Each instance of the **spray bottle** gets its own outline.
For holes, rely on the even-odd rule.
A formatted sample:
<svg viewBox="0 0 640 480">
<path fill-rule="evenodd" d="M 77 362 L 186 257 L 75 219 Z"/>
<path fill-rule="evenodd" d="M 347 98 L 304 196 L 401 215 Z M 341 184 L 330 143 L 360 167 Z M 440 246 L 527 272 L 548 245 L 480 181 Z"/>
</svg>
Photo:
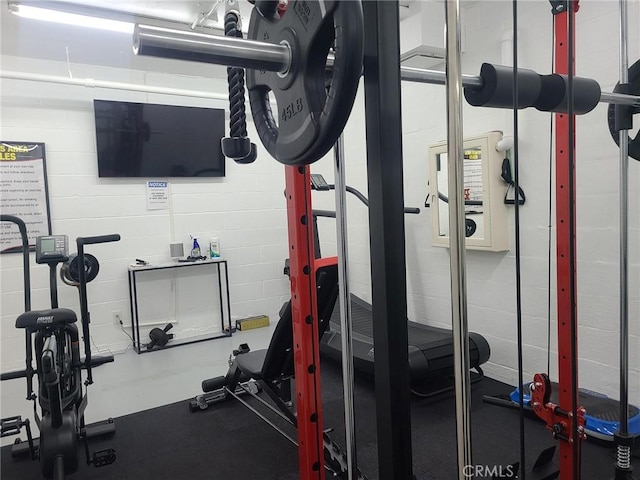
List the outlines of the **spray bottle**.
<svg viewBox="0 0 640 480">
<path fill-rule="evenodd" d="M 199 245 L 197 237 L 193 236 L 191 236 L 193 242 L 190 256 L 193 258 L 198 258 L 201 256 L 201 252 L 200 245 Z"/>
</svg>

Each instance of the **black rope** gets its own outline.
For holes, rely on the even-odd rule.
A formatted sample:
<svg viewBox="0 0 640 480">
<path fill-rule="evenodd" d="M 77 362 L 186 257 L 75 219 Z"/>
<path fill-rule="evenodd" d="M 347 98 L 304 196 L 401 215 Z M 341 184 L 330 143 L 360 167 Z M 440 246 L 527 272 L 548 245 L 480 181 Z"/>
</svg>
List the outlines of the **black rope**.
<svg viewBox="0 0 640 480">
<path fill-rule="evenodd" d="M 245 92 L 244 69 L 237 67 L 227 67 L 227 76 L 229 88 L 230 116 L 230 137 L 247 137 L 245 106 Z M 238 27 L 239 19 L 236 12 L 231 11 L 226 14 L 225 19 L 225 36 L 232 37 L 242 38 L 242 32 Z"/>
<path fill-rule="evenodd" d="M 514 204 L 515 224 L 515 250 L 516 296 L 517 338 L 518 383 L 519 393 L 519 435 L 521 480 L 526 480 L 525 447 L 525 426 L 523 364 L 522 312 L 521 277 L 520 238 L 520 202 L 516 200 Z M 513 113 L 514 145 L 513 149 L 514 157 L 514 189 L 517 195 L 519 191 L 519 132 L 518 113 L 519 87 L 517 71 L 518 65 L 518 17 L 517 0 L 513 0 L 512 6 L 513 22 L 513 97 L 514 101 Z"/>
<path fill-rule="evenodd" d="M 578 406 L 577 339 L 576 273 L 576 264 L 575 237 L 576 233 L 575 216 L 575 148 L 574 144 L 575 132 L 574 104 L 573 91 L 574 72 L 573 68 L 575 51 L 574 32 L 574 2 L 570 1 L 569 5 L 568 18 L 568 71 L 567 75 L 568 117 L 568 163 L 569 174 L 568 185 L 570 203 L 569 214 L 569 230 L 570 242 L 569 247 L 570 287 L 570 324 L 571 328 L 570 351 L 572 368 L 571 373 L 571 409 L 573 418 L 572 429 L 573 446 L 572 450 L 573 462 L 573 478 L 580 479 L 580 440 L 578 436 L 578 418 L 577 414 Z"/>
</svg>

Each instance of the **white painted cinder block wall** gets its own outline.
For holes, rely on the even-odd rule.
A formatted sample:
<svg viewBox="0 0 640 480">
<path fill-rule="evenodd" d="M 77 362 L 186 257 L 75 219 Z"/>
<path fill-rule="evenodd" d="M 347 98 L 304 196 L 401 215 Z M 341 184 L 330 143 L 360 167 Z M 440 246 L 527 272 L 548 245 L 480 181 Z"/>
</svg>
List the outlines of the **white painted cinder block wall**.
<svg viewBox="0 0 640 480">
<path fill-rule="evenodd" d="M 75 237 L 119 232 L 123 240 L 117 243 L 90 247 L 86 250 L 97 256 L 101 264 L 100 276 L 88 286 L 92 324 L 91 335 L 96 350 L 124 351 L 131 341 L 112 321 L 112 312 L 121 310 L 125 326 L 130 325 L 127 266 L 139 257 L 152 262 L 168 261 L 170 241 L 183 241 L 188 255 L 191 235 L 197 235 L 204 249 L 210 237 L 218 237 L 229 268 L 231 311 L 234 318 L 267 313 L 275 322 L 280 305 L 288 298 L 289 284 L 282 272 L 287 246 L 283 167 L 270 158 L 258 140 L 259 159 L 248 167 L 228 161 L 225 179 L 170 179 L 170 210 L 147 211 L 145 179 L 98 179 L 92 99 L 101 99 L 211 107 L 229 109 L 227 100 L 211 100 L 11 80 L 4 79 L 1 85 L 0 137 L 6 141 L 45 142 L 52 232 L 70 236 L 70 251 L 75 251 Z M 227 96 L 226 72 L 225 68 L 132 57 L 131 40 L 118 35 L 24 20 L 5 14 L 3 20 L 2 70 L 66 76 L 69 68 L 64 60 L 67 45 L 71 59 L 79 58 L 86 63 L 70 63 L 69 70 L 76 77 L 215 92 Z M 170 285 L 171 275 L 160 275 L 140 275 L 141 289 L 163 287 L 140 304 L 142 314 L 165 302 L 172 288 L 180 288 L 179 303 L 193 303 L 180 313 L 174 329 L 177 338 L 206 332 L 207 325 L 221 326 L 217 310 L 209 317 L 202 308 L 197 316 L 190 313 L 211 303 L 204 298 L 214 299 L 217 307 L 217 281 L 214 275 L 190 275 L 191 281 L 180 280 L 175 286 Z M 22 332 L 14 328 L 15 318 L 22 310 L 22 269 L 20 255 L 3 255 L 0 260 L 2 286 L 1 301 L 1 371 L 23 368 L 24 349 Z M 32 308 L 48 308 L 48 267 L 36 266 L 32 255 Z M 62 285 L 60 289 L 60 305 L 79 309 L 76 290 Z M 45 59 L 16 55 L 22 51 L 34 53 L 32 35 L 40 35 Z M 253 140 L 258 141 L 252 123 L 247 127 Z M 143 341 L 150 329 L 150 325 L 142 329 Z M 140 67 L 151 63 L 153 67 L 146 70 Z M 9 28 L 15 34 L 7 39 Z"/>
<path fill-rule="evenodd" d="M 618 151 L 607 130 L 606 105 L 601 104 L 592 112 L 577 120 L 578 319 L 579 327 L 580 385 L 618 398 L 618 291 Z M 522 305 L 525 379 L 547 370 L 547 281 L 550 114 L 528 110 L 520 112 L 520 180 L 528 200 L 521 210 Z M 470 330 L 483 334 L 491 344 L 492 356 L 484 371 L 490 376 L 517 385 L 514 220 L 510 209 L 511 251 L 500 253 L 467 251 L 467 269 Z M 423 208 L 419 215 L 406 215 L 406 237 L 408 309 L 410 319 L 447 328 L 451 321 L 449 259 L 448 250 L 431 246 L 430 210 Z M 427 146 L 446 139 L 445 93 L 443 87 L 402 82 L 402 90 L 405 205 L 423 207 L 427 191 L 428 169 Z M 598 79 L 604 91 L 611 91 L 618 79 L 618 44 L 617 3 L 608 1 L 582 1 L 577 17 L 577 75 Z M 501 1 L 462 2 L 467 47 L 462 60 L 463 72 L 477 75 L 483 62 L 511 64 L 511 56 L 503 62 L 501 38 L 511 30 L 511 5 Z M 640 163 L 631 159 L 629 168 L 630 208 L 629 256 L 630 386 L 632 400 L 640 403 L 640 201 Z M 552 19 L 547 1 L 520 2 L 519 66 L 548 74 L 551 70 Z M 370 295 L 369 238 L 366 209 L 355 199 L 349 198 L 349 230 L 352 291 L 366 298 Z M 347 182 L 366 191 L 363 97 L 362 91 L 346 135 L 347 163 Z M 498 130 L 512 135 L 512 113 L 503 110 L 464 107 L 464 136 Z M 556 357 L 555 268 L 551 269 L 551 376 L 557 376 Z M 640 35 L 632 30 L 629 40 L 630 61 L 640 58 Z M 640 22 L 640 1 L 629 2 L 629 25 Z M 555 265 L 555 233 L 553 229 L 551 249 Z M 329 176 L 332 166 L 321 166 Z"/>
<path fill-rule="evenodd" d="M 90 101 L 96 95 L 78 89 L 4 81 L 2 85 L 2 137 L 47 141 L 54 231 L 74 236 L 119 231 L 124 239 L 116 246 L 103 246 L 97 254 L 104 264 L 100 282 L 90 292 L 94 315 L 94 336 L 99 344 L 122 345 L 128 340 L 111 324 L 110 312 L 115 308 L 128 312 L 125 266 L 142 253 L 153 261 L 165 258 L 172 233 L 167 213 L 150 215 L 145 209 L 144 185 L 134 182 L 121 183 L 97 179 Z M 287 294 L 288 283 L 281 276 L 282 259 L 286 254 L 285 214 L 282 208 L 282 168 L 263 154 L 254 166 L 242 167 L 229 163 L 225 181 L 172 182 L 175 233 L 186 239 L 189 233 L 217 234 L 231 266 L 233 314 L 239 315 L 275 311 Z M 581 386 L 617 396 L 618 283 L 618 152 L 606 129 L 606 107 L 602 105 L 577 122 L 579 301 Z M 526 110 L 520 114 L 521 183 L 527 194 L 527 203 L 521 210 L 525 368 L 528 374 L 546 370 L 547 320 L 547 230 L 549 150 L 549 115 Z M 485 336 L 492 346 L 492 358 L 485 370 L 489 376 L 516 384 L 514 253 L 513 248 L 507 253 L 468 252 L 469 327 Z M 420 215 L 406 216 L 406 239 L 409 318 L 442 327 L 450 325 L 449 262 L 447 249 L 431 247 L 430 211 L 423 208 Z M 405 204 L 423 207 L 428 179 L 427 148 L 446 137 L 444 88 L 403 82 Z M 577 74 L 598 79 L 605 90 L 612 90 L 618 76 L 616 2 L 583 1 L 578 16 Z M 501 63 L 501 37 L 511 26 L 510 10 L 503 1 L 466 3 L 464 10 L 467 48 L 463 58 L 463 72 L 477 74 L 483 61 Z M 202 66 L 182 72 L 166 66 L 167 74 L 86 65 L 101 62 L 83 56 L 72 66 L 75 75 L 225 92 L 221 69 Z M 630 244 L 631 398 L 640 403 L 639 258 L 639 162 L 630 162 Z M 520 66 L 550 72 L 551 18 L 547 1 L 520 2 Z M 366 208 L 353 198 L 348 201 L 351 291 L 370 300 L 369 232 Z M 11 280 L 20 271 L 17 258 L 2 256 L 2 370 L 21 359 L 21 345 L 11 327 L 21 302 Z M 364 95 L 361 89 L 346 132 L 347 182 L 366 193 Z M 512 122 L 508 111 L 464 107 L 466 136 L 499 128 L 510 135 Z M 65 75 L 64 53 L 43 44 L 53 62 L 35 61 L 14 55 L 2 57 L 2 67 Z M 102 98 L 218 106 L 222 103 L 132 94 L 103 92 Z M 324 254 L 335 253 L 334 221 L 319 220 Z M 314 198 L 316 208 L 333 208 L 333 194 L 316 192 Z M 317 163 L 313 169 L 333 179 L 333 165 L 328 157 Z M 640 57 L 638 32 L 632 30 L 629 43 L 631 60 Z M 46 272 L 35 274 L 40 302 L 45 302 Z M 552 377 L 555 372 L 555 304 L 552 299 Z M 640 17 L 640 2 L 630 3 L 630 24 Z M 130 60 L 121 41 L 115 49 L 126 62 Z M 90 209 L 80 216 L 73 213 L 78 204 Z M 105 55 L 112 51 L 113 42 L 105 44 Z M 74 302 L 73 291 L 62 300 Z M 71 53 L 82 50 L 77 43 Z M 214 81 L 197 77 L 217 77 Z"/>
</svg>

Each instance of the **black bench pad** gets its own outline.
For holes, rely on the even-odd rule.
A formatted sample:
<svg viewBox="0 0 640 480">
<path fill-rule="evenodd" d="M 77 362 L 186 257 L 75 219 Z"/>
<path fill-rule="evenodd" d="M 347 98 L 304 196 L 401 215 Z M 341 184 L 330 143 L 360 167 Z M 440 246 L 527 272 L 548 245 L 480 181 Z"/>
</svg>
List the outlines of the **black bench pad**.
<svg viewBox="0 0 640 480">
<path fill-rule="evenodd" d="M 236 356 L 236 362 L 239 370 L 254 379 L 259 381 L 262 377 L 262 370 L 268 349 L 262 349 L 260 350 L 252 351 L 242 354 Z"/>
</svg>

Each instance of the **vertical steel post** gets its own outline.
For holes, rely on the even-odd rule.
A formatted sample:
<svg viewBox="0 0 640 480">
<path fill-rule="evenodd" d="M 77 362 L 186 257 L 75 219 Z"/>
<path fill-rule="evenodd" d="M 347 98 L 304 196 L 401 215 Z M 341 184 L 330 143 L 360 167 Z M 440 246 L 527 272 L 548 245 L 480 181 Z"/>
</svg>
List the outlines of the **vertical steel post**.
<svg viewBox="0 0 640 480">
<path fill-rule="evenodd" d="M 446 65 L 447 121 L 448 125 L 447 142 L 449 203 L 450 258 L 451 284 L 452 323 L 454 344 L 454 371 L 455 375 L 458 478 L 462 480 L 469 477 L 465 474 L 465 467 L 472 464 L 470 400 L 470 368 L 466 286 L 465 206 L 463 201 L 464 181 L 464 156 L 462 124 L 462 96 L 460 10 L 459 0 L 447 0 L 445 4 L 446 30 Z"/>
<path fill-rule="evenodd" d="M 408 331 L 406 297 L 406 267 L 404 218 L 402 136 L 399 30 L 399 1 L 364 0 L 363 7 L 365 29 L 364 71 L 368 189 L 370 203 L 369 216 L 374 346 L 375 357 L 374 372 L 376 391 L 377 432 L 379 474 L 380 479 L 409 480 L 413 478 L 410 409 L 410 378 L 408 356 Z"/>
<path fill-rule="evenodd" d="M 629 377 L 629 336 L 628 313 L 628 162 L 629 153 L 628 151 L 629 133 L 626 128 L 622 128 L 619 132 L 620 163 L 619 178 L 619 220 L 620 228 L 619 249 L 620 312 L 620 386 L 620 425 L 615 437 L 617 454 L 616 459 L 616 480 L 630 478 L 631 466 L 631 448 L 628 428 L 629 414 L 628 387 Z M 620 0 L 619 33 L 620 58 L 619 63 L 619 84 L 624 85 L 628 83 L 628 13 L 626 0 Z"/>
<path fill-rule="evenodd" d="M 577 403 L 578 362 L 577 341 L 577 301 L 576 234 L 574 221 L 576 213 L 575 182 L 575 157 L 570 154 L 575 148 L 575 130 L 569 125 L 575 121 L 575 117 L 569 114 L 558 113 L 555 119 L 556 193 L 557 295 L 559 385 L 558 399 L 559 407 L 567 412 L 571 412 Z M 554 15 L 555 45 L 555 73 L 569 75 L 569 42 L 575 42 L 575 31 L 569 32 L 568 25 L 571 17 L 572 23 L 578 8 L 578 1 L 568 1 L 568 7 L 561 13 Z M 571 441 L 560 441 L 560 480 L 580 480 L 581 439 L 578 435 Z M 575 68 L 575 60 L 571 58 L 571 73 Z M 569 95 L 568 102 L 573 101 Z"/>
<path fill-rule="evenodd" d="M 336 210 L 338 259 L 339 296 L 341 331 L 342 375 L 343 379 L 344 407 L 347 468 L 347 480 L 355 480 L 357 476 L 357 458 L 353 386 L 354 382 L 353 348 L 352 341 L 352 321 L 348 272 L 348 240 L 346 208 L 346 187 L 344 163 L 344 145 L 342 134 L 334 145 L 335 198 Z"/>
<path fill-rule="evenodd" d="M 285 170 L 290 269 L 291 301 L 293 328 L 294 360 L 295 376 L 299 463 L 300 479 L 325 480 L 324 462 L 321 396 L 316 284 L 314 263 L 313 222 L 311 202 L 310 181 L 308 167 L 285 166 Z"/>
<path fill-rule="evenodd" d="M 627 129 L 619 130 L 620 170 L 619 184 L 620 188 L 620 313 L 620 340 L 621 344 L 620 359 L 620 394 L 621 412 L 620 425 L 621 433 L 627 434 L 628 422 L 628 297 L 628 179 L 628 146 L 629 134 Z M 627 7 L 626 0 L 620 0 L 620 84 L 628 83 L 627 23 Z"/>
</svg>

